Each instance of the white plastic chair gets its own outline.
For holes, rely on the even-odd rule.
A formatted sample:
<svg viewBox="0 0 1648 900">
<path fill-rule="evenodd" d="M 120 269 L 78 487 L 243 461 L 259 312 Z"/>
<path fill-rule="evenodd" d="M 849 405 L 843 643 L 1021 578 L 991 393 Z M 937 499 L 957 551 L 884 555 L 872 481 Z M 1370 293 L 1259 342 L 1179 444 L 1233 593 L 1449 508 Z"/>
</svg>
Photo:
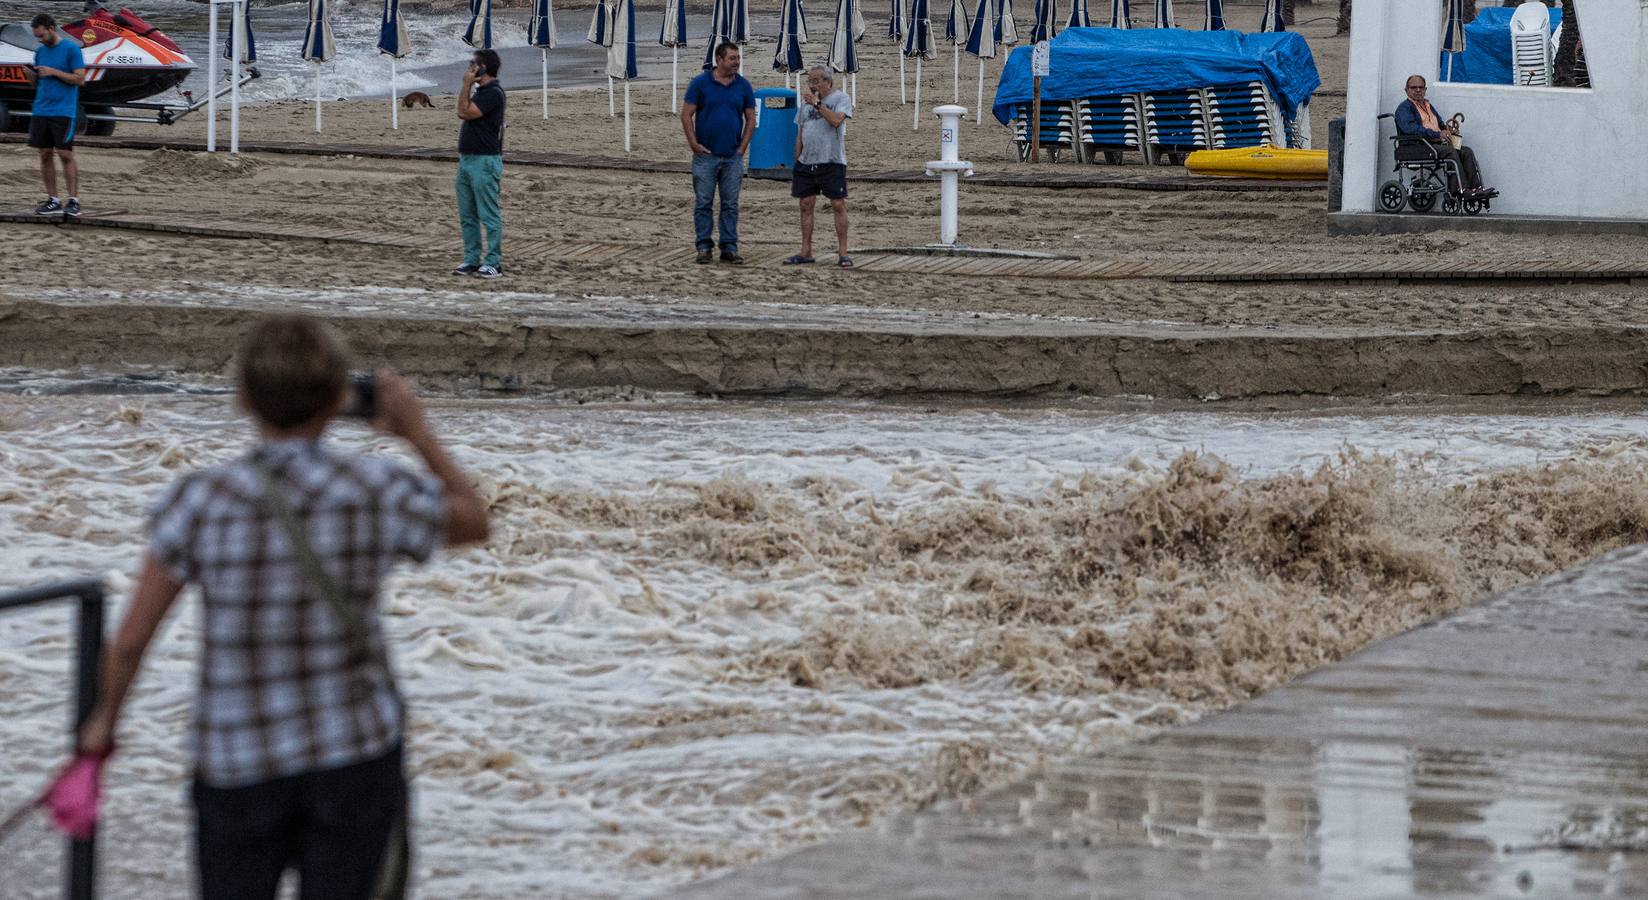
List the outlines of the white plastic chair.
<svg viewBox="0 0 1648 900">
<path fill-rule="evenodd" d="M 1547 7 L 1537 0 L 1529 0 L 1518 7 L 1511 20 L 1512 66 L 1514 83 L 1523 86 L 1549 86 L 1552 82 L 1552 64 L 1550 18 Z"/>
</svg>

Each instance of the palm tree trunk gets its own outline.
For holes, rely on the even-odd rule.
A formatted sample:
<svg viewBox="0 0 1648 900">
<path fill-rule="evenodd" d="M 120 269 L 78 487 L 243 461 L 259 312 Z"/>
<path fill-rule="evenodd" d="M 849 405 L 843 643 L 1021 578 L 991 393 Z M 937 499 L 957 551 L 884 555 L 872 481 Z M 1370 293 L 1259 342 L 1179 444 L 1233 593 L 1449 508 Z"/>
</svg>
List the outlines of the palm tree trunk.
<svg viewBox="0 0 1648 900">
<path fill-rule="evenodd" d="M 1577 50 L 1580 34 L 1576 5 L 1577 0 L 1563 0 L 1563 14 L 1562 33 L 1553 67 L 1553 82 L 1556 87 L 1578 87 L 1578 82 L 1575 76 Z"/>
</svg>

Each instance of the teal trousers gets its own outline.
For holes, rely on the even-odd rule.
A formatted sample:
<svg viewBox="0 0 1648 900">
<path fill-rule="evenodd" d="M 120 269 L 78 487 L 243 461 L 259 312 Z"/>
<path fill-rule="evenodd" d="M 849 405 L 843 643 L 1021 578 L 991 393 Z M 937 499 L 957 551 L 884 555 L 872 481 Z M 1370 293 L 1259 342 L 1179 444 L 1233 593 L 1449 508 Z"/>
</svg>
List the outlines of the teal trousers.
<svg viewBox="0 0 1648 900">
<path fill-rule="evenodd" d="M 462 154 L 459 159 L 456 181 L 456 191 L 464 249 L 464 264 L 469 265 L 485 265 L 501 267 L 503 225 L 499 200 L 503 159 L 498 155 Z M 482 260 L 482 228 L 486 233 L 486 253 Z"/>
</svg>

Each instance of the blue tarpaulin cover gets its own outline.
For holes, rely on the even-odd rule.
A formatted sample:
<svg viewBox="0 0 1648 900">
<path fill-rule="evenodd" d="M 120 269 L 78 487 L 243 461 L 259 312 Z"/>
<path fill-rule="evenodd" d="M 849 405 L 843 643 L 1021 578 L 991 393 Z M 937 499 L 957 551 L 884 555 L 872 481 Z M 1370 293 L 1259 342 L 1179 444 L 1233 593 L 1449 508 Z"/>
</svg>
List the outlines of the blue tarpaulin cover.
<svg viewBox="0 0 1648 900">
<path fill-rule="evenodd" d="M 1257 81 L 1265 83 L 1287 119 L 1292 120 L 1299 103 L 1306 102 L 1321 83 L 1309 46 L 1301 35 L 1291 32 L 1246 34 L 1233 31 L 1194 31 L 1175 28 L 1123 29 L 1089 27 L 1066 29 L 1051 41 L 1051 74 L 1042 81 L 1043 101 L 1132 93 L 1195 89 L 1208 86 Z M 1008 123 L 1013 104 L 1032 100 L 1031 45 L 1013 49 L 997 86 L 992 113 L 1004 124 Z"/>
<path fill-rule="evenodd" d="M 1475 20 L 1465 26 L 1466 49 L 1454 55 L 1451 77 L 1445 81 L 1513 85 L 1510 21 L 1516 10 L 1512 7 L 1487 7 L 1478 10 Z M 1563 11 L 1552 7 L 1549 11 L 1552 32 L 1561 25 Z M 1441 72 L 1448 74 L 1447 54 L 1443 54 Z"/>
</svg>

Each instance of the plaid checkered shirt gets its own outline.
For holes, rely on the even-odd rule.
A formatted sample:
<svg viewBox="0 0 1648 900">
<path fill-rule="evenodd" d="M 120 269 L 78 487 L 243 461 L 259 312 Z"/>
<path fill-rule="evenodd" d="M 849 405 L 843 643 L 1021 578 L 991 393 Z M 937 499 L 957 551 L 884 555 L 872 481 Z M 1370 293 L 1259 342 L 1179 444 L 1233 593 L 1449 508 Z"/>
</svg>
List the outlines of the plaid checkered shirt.
<svg viewBox="0 0 1648 900">
<path fill-rule="evenodd" d="M 323 595 L 307 582 L 280 521 L 263 507 L 263 481 L 254 463 L 266 465 L 294 510 L 316 555 L 350 602 L 362 609 L 367 634 L 382 658 L 383 635 L 376 611 L 378 587 L 398 558 L 426 561 L 437 545 L 445 516 L 440 482 L 385 458 L 335 454 L 319 441 L 291 440 L 265 443 L 240 460 L 188 475 L 175 482 L 151 510 L 149 551 L 179 582 L 197 584 L 202 591 L 203 654 L 194 725 L 196 778 L 213 787 L 239 787 L 283 776 L 342 767 L 382 756 L 402 738 L 402 710 L 388 671 L 351 645 L 345 627 Z"/>
</svg>

